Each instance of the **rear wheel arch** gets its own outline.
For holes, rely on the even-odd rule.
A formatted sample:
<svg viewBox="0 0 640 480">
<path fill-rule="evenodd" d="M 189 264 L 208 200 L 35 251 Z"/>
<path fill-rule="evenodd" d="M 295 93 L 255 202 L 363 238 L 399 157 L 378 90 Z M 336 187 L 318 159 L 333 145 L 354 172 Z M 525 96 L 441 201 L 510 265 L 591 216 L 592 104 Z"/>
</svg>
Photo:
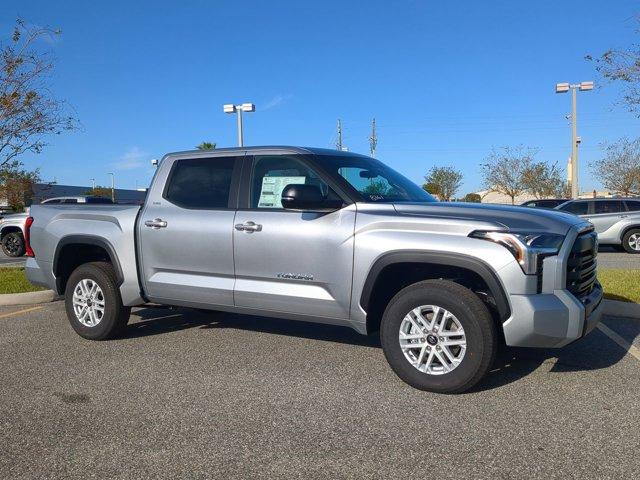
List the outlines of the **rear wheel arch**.
<svg viewBox="0 0 640 480">
<path fill-rule="evenodd" d="M 17 232 L 23 234 L 23 233 L 22 229 L 18 226 L 7 226 L 0 230 L 0 240 L 10 233 Z"/>
<path fill-rule="evenodd" d="M 105 262 L 110 263 L 113 267 L 118 287 L 122 284 L 124 276 L 114 248 L 106 239 L 99 237 L 88 235 L 70 235 L 63 238 L 59 241 L 54 254 L 53 265 L 53 272 L 56 278 L 56 284 L 58 293 L 63 295 L 68 280 L 73 271 L 81 265 L 92 262 Z"/>
<path fill-rule="evenodd" d="M 411 284 L 430 279 L 443 279 L 452 280 L 474 291 L 490 306 L 497 320 L 501 322 L 510 317 L 510 305 L 503 286 L 494 270 L 482 260 L 463 254 L 415 251 L 388 253 L 377 259 L 369 270 L 359 301 L 361 308 L 367 312 L 367 331 L 372 332 L 377 330 L 386 305 L 396 293 Z"/>
</svg>

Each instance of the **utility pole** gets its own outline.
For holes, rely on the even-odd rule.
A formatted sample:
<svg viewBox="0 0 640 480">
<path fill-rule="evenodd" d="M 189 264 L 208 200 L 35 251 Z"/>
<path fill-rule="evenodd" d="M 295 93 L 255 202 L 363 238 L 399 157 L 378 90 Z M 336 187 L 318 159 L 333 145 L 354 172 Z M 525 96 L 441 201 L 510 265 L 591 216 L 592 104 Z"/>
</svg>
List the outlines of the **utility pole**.
<svg viewBox="0 0 640 480">
<path fill-rule="evenodd" d="M 578 142 L 579 142 L 577 134 L 577 108 L 576 104 L 577 96 L 577 88 L 571 89 L 572 97 L 571 126 L 572 145 L 571 156 L 572 160 L 571 183 L 571 188 L 572 198 L 576 200 L 579 196 L 578 171 Z"/>
<path fill-rule="evenodd" d="M 594 85 L 593 81 L 585 81 L 578 84 L 561 83 L 556 84 L 556 93 L 565 93 L 571 91 L 572 103 L 570 119 L 571 123 L 571 167 L 570 171 L 571 179 L 571 195 L 573 199 L 579 198 L 578 167 L 578 147 L 581 142 L 581 138 L 577 134 L 577 91 L 588 91 L 593 89 Z"/>
<path fill-rule="evenodd" d="M 115 203 L 115 177 L 114 173 L 109 173 L 110 176 L 111 174 L 111 198 L 113 203 Z"/>
<path fill-rule="evenodd" d="M 337 121 L 337 130 L 336 149 L 339 151 L 343 151 L 342 130 L 342 126 L 341 121 L 339 118 Z"/>
<path fill-rule="evenodd" d="M 252 103 L 244 103 L 239 105 L 229 104 L 223 105 L 223 109 L 224 113 L 236 113 L 237 119 L 238 146 L 242 147 L 244 145 L 243 136 L 243 117 L 242 119 L 243 112 L 255 112 L 255 105 Z"/>
<path fill-rule="evenodd" d="M 372 132 L 370 138 L 369 136 L 370 149 L 370 153 L 372 157 L 375 157 L 377 144 L 376 122 L 375 118 L 373 118 L 372 123 Z"/>
<path fill-rule="evenodd" d="M 95 178 L 92 178 L 90 179 L 92 183 L 92 191 L 95 192 Z"/>
</svg>

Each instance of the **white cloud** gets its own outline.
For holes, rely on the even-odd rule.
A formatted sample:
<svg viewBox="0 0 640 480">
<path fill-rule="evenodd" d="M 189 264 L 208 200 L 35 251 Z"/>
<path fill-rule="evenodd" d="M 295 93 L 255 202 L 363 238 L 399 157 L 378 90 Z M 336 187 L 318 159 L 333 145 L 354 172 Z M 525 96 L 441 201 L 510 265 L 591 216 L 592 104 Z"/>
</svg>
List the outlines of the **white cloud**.
<svg viewBox="0 0 640 480">
<path fill-rule="evenodd" d="M 258 105 L 257 107 L 261 111 L 269 110 L 277 107 L 281 105 L 291 98 L 293 98 L 291 94 L 282 95 L 284 94 L 278 94 L 271 99 L 262 106 Z"/>
<path fill-rule="evenodd" d="M 149 164 L 150 159 L 150 155 L 136 146 L 134 146 L 125 152 L 117 161 L 112 164 L 116 170 L 132 170 L 137 169 Z"/>
</svg>

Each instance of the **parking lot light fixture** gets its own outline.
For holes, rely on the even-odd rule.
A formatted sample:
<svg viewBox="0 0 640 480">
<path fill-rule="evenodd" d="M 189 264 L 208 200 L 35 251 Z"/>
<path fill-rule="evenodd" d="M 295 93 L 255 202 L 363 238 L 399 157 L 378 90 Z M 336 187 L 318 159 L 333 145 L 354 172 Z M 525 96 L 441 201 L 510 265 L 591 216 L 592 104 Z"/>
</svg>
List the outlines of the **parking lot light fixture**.
<svg viewBox="0 0 640 480">
<path fill-rule="evenodd" d="M 231 104 L 223 104 L 223 112 L 231 114 L 232 113 L 236 113 L 237 117 L 238 140 L 238 144 L 241 148 L 243 145 L 243 123 L 242 112 L 255 112 L 255 104 L 251 103 L 244 103 L 239 105 Z"/>
<path fill-rule="evenodd" d="M 571 84 L 567 82 L 561 83 L 557 83 L 555 89 L 556 93 L 566 93 L 571 91 L 572 97 L 572 111 L 570 116 L 571 122 L 571 133 L 572 137 L 570 169 L 571 181 L 571 195 L 574 200 L 579 197 L 578 171 L 578 146 L 582 140 L 577 134 L 577 109 L 576 105 L 577 97 L 577 91 L 588 91 L 594 88 L 594 81 L 584 81 L 578 84 Z"/>
</svg>

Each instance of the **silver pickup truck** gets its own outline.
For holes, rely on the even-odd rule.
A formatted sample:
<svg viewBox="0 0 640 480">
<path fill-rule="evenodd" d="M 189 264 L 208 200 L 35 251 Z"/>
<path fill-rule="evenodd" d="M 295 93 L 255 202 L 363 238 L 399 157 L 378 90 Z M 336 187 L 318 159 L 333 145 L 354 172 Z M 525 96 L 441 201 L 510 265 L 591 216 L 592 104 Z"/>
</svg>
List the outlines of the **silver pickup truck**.
<svg viewBox="0 0 640 480">
<path fill-rule="evenodd" d="M 499 341 L 513 346 L 561 347 L 585 335 L 597 324 L 601 315 L 602 290 L 596 278 L 597 239 L 591 224 L 571 214 L 525 208 L 437 202 L 423 190 L 376 159 L 360 155 L 321 149 L 289 147 L 254 147 L 168 154 L 160 163 L 143 206 L 90 205 L 33 206 L 27 224 L 27 277 L 35 284 L 47 286 L 65 297 L 69 322 L 79 335 L 94 340 L 113 338 L 125 329 L 131 308 L 150 302 L 349 326 L 363 334 L 379 331 L 384 354 L 398 377 L 416 388 L 438 392 L 463 392 L 478 383 L 491 368 Z"/>
</svg>

